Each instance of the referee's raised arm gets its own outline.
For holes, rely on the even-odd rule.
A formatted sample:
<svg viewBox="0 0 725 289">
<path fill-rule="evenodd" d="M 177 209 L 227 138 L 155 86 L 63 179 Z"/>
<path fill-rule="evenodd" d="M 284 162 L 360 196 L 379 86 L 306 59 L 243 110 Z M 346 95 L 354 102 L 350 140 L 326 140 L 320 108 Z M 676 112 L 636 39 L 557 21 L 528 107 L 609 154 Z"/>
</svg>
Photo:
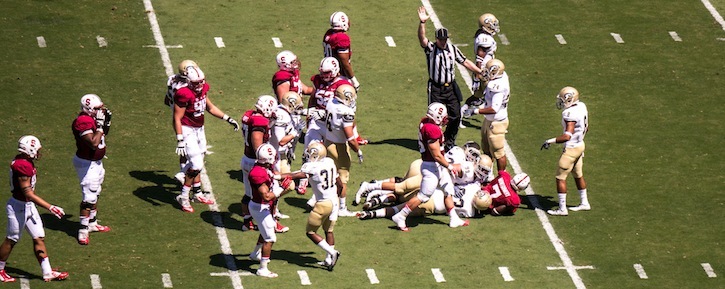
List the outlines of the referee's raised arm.
<svg viewBox="0 0 725 289">
<path fill-rule="evenodd" d="M 426 22 L 430 17 L 427 12 L 424 6 L 422 6 L 418 8 L 418 13 L 420 21 L 420 23 L 418 29 L 418 36 L 420 44 L 421 47 L 425 47 L 427 45 L 428 41 L 428 40 L 425 35 L 425 24 Z"/>
</svg>

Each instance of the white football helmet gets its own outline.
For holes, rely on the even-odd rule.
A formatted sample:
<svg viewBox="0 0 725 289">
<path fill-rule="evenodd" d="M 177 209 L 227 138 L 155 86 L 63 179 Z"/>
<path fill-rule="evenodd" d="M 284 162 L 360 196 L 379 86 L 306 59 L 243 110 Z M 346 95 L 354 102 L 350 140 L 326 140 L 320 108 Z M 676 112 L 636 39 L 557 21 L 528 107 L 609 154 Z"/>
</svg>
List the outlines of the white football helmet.
<svg viewBox="0 0 725 289">
<path fill-rule="evenodd" d="M 492 170 L 493 168 L 493 164 L 492 160 L 489 156 L 484 154 L 483 156 L 482 154 L 476 163 L 476 166 L 474 172 L 474 174 L 478 180 L 486 180 L 489 174 Z"/>
<path fill-rule="evenodd" d="M 292 91 L 287 91 L 289 92 L 284 93 L 281 98 L 281 105 L 285 107 L 289 113 L 303 108 L 303 101 L 300 95 L 296 92 Z"/>
<path fill-rule="evenodd" d="M 434 102 L 429 105 L 428 109 L 427 114 L 426 116 L 431 119 L 438 125 L 445 125 L 447 122 L 447 110 L 446 106 L 441 103 L 435 102 Z"/>
<path fill-rule="evenodd" d="M 355 89 L 352 85 L 343 84 L 338 87 L 335 91 L 335 97 L 342 103 L 352 108 L 356 108 L 356 97 L 357 97 Z"/>
<path fill-rule="evenodd" d="M 304 158 L 310 162 L 314 162 L 319 161 L 325 158 L 326 156 L 326 149 L 324 145 L 320 142 L 316 141 L 314 141 L 309 144 L 304 153 Z"/>
<path fill-rule="evenodd" d="M 557 96 L 557 100 L 556 107 L 559 109 L 568 108 L 570 107 L 579 101 L 579 94 L 578 90 L 572 87 L 569 86 L 562 88 Z"/>
<path fill-rule="evenodd" d="M 266 118 L 271 118 L 278 104 L 276 99 L 272 96 L 268 95 L 261 95 L 258 99 L 255 105 L 255 106 L 259 112 L 263 114 Z"/>
<path fill-rule="evenodd" d="M 492 203 L 492 199 L 489 193 L 485 191 L 479 191 L 479 192 L 475 194 L 473 201 L 473 206 L 477 209 L 481 211 L 483 211 L 490 208 L 490 206 Z"/>
<path fill-rule="evenodd" d="M 98 95 L 94 94 L 87 94 L 82 97 L 80 102 L 82 111 L 90 115 L 95 116 L 97 109 L 99 109 L 103 107 L 103 103 Z"/>
<path fill-rule="evenodd" d="M 478 162 L 481 157 L 482 154 L 480 145 L 474 141 L 468 141 L 463 145 L 463 149 L 466 157 L 466 160 L 474 163 Z"/>
<path fill-rule="evenodd" d="M 516 175 L 511 179 L 511 185 L 516 191 L 520 191 L 524 190 L 528 187 L 530 183 L 530 179 L 528 175 L 525 173 L 520 173 Z"/>
<path fill-rule="evenodd" d="M 257 159 L 256 162 L 262 164 L 273 164 L 276 160 L 276 150 L 272 145 L 268 143 L 264 143 L 257 149 L 256 154 Z"/>
<path fill-rule="evenodd" d="M 192 60 L 187 60 L 189 59 L 181 61 L 178 67 L 178 71 L 179 75 L 186 76 L 187 74 L 188 67 L 194 67 L 198 68 L 198 66 L 196 62 Z"/>
<path fill-rule="evenodd" d="M 20 138 L 18 142 L 18 151 L 27 155 L 33 159 L 38 159 L 40 156 L 40 152 L 39 152 L 42 147 L 40 142 L 38 138 L 31 135 L 27 135 Z"/>
<path fill-rule="evenodd" d="M 202 91 L 205 83 L 205 75 L 199 67 L 190 66 L 186 68 L 186 75 L 188 80 L 189 86 L 193 90 L 198 93 Z"/>
<path fill-rule="evenodd" d="M 330 24 L 333 29 L 338 30 L 346 31 L 349 29 L 350 25 L 350 21 L 348 17 L 345 12 L 337 11 L 339 12 L 334 12 L 330 17 Z"/>
<path fill-rule="evenodd" d="M 293 71 L 299 68 L 299 61 L 294 53 L 288 50 L 284 50 L 277 54 L 276 59 L 277 64 L 280 69 L 288 71 Z"/>
<path fill-rule="evenodd" d="M 337 59 L 333 57 L 324 57 L 321 62 L 319 69 L 320 75 L 324 81 L 328 82 L 333 80 L 334 78 L 338 76 L 340 71 L 340 67 L 339 63 Z"/>
<path fill-rule="evenodd" d="M 498 20 L 493 14 L 489 13 L 485 13 L 479 17 L 479 22 L 480 28 L 486 32 L 491 35 L 494 35 L 499 32 L 499 22 Z"/>
<path fill-rule="evenodd" d="M 485 65 L 483 72 L 483 77 L 484 83 L 502 77 L 505 69 L 505 65 L 501 60 L 497 59 L 490 59 Z"/>
</svg>

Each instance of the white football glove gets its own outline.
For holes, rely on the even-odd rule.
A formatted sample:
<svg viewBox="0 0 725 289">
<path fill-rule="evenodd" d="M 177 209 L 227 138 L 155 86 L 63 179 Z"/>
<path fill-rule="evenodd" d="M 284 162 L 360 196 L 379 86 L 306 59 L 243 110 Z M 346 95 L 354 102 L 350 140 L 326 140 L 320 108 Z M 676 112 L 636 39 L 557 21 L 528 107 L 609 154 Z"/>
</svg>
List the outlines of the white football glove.
<svg viewBox="0 0 725 289">
<path fill-rule="evenodd" d="M 481 82 L 479 79 L 473 79 L 472 84 L 472 89 L 474 92 L 474 93 L 480 88 Z"/>
<path fill-rule="evenodd" d="M 359 90 L 360 84 L 356 77 L 352 77 L 350 80 L 357 92 Z"/>
<path fill-rule="evenodd" d="M 105 123 L 106 115 L 103 109 L 97 109 L 96 112 L 95 118 L 96 126 L 99 128 L 103 127 L 103 126 Z"/>
<path fill-rule="evenodd" d="M 185 146 L 185 142 L 183 139 L 177 141 L 176 154 L 180 156 L 184 156 L 186 155 Z"/>
<path fill-rule="evenodd" d="M 60 207 L 53 205 L 51 205 L 49 209 L 49 211 L 55 215 L 58 219 L 61 219 L 65 214 L 64 210 Z"/>
<path fill-rule="evenodd" d="M 461 107 L 462 115 L 462 117 L 465 118 L 470 118 L 473 114 L 473 107 L 469 107 L 469 105 L 465 104 Z"/>
</svg>

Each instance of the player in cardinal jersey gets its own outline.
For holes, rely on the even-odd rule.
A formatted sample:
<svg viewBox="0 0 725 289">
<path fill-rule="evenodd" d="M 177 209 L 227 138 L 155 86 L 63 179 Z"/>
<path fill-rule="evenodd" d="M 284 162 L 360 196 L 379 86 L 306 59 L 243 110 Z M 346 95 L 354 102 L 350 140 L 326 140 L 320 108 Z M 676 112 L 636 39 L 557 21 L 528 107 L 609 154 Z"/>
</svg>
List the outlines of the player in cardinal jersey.
<svg viewBox="0 0 725 289">
<path fill-rule="evenodd" d="M 86 94 L 81 98 L 80 105 L 81 110 L 72 124 L 72 132 L 74 136 L 77 149 L 73 159 L 73 164 L 79 180 L 82 194 L 82 200 L 80 204 L 80 228 L 78 234 L 78 242 L 82 245 L 89 245 L 89 232 L 105 232 L 110 231 L 110 227 L 101 225 L 97 223 L 97 205 L 105 175 L 105 171 L 102 161 L 106 153 L 107 144 L 105 138 L 104 126 L 107 110 L 99 97 L 94 94 Z"/>
<path fill-rule="evenodd" d="M 10 164 L 10 190 L 12 195 L 8 200 L 6 205 L 7 215 L 7 234 L 0 248 L 0 282 L 14 282 L 15 278 L 11 277 L 5 270 L 6 263 L 15 245 L 20 239 L 23 229 L 27 230 L 33 240 L 33 250 L 43 273 L 43 277 L 46 282 L 54 280 L 62 280 L 68 277 L 68 273 L 53 270 L 50 263 L 44 239 L 45 233 L 42 220 L 36 206 L 40 206 L 48 210 L 60 219 L 65 214 L 63 209 L 49 203 L 35 193 L 36 177 L 37 173 L 34 163 L 40 156 L 41 142 L 34 136 L 27 135 L 20 138 L 18 142 L 18 153 Z"/>
<path fill-rule="evenodd" d="M 315 91 L 314 87 L 305 85 L 300 79 L 300 69 L 301 65 L 296 55 L 288 50 L 277 53 L 276 60 L 279 70 L 273 75 L 272 82 L 272 88 L 277 98 L 278 104 L 283 104 L 285 96 L 291 93 L 295 93 L 299 96 L 304 95 L 311 95 Z M 291 118 L 291 123 L 299 133 L 302 133 L 305 127 L 305 123 L 302 119 L 303 109 L 301 102 L 298 108 L 296 103 L 294 109 L 289 111 Z M 297 137 L 291 140 L 287 154 L 277 154 L 281 159 L 285 159 L 293 160 L 295 155 L 294 151 L 298 142 Z"/>
<path fill-rule="evenodd" d="M 333 13 L 330 17 L 330 22 L 331 28 L 327 30 L 323 38 L 323 47 L 324 57 L 333 57 L 337 59 L 341 65 L 341 74 L 350 80 L 355 89 L 359 89 L 360 84 L 355 76 L 351 62 L 351 43 L 349 35 L 346 33 L 350 26 L 350 20 L 344 12 L 339 11 Z"/>
<path fill-rule="evenodd" d="M 177 142 L 176 153 L 180 156 L 186 156 L 189 161 L 184 168 L 185 177 L 181 192 L 176 198 L 184 212 L 195 212 L 190 203 L 190 191 L 194 191 L 194 201 L 206 204 L 214 204 L 214 200 L 202 191 L 200 173 L 204 166 L 204 158 L 206 154 L 207 146 L 204 127 L 205 111 L 213 116 L 222 119 L 232 125 L 235 131 L 239 131 L 239 123 L 214 105 L 207 94 L 211 86 L 206 82 L 204 72 L 197 67 L 189 66 L 187 70 L 188 85 L 177 90 L 174 96 L 174 126 Z"/>
<path fill-rule="evenodd" d="M 591 209 L 587 195 L 587 185 L 583 175 L 583 160 L 585 147 L 584 138 L 589 129 L 588 122 L 588 111 L 586 106 L 583 102 L 579 101 L 579 93 L 574 87 L 564 87 L 560 91 L 557 97 L 557 108 L 562 109 L 562 120 L 563 134 L 545 141 L 541 148 L 547 150 L 552 143 L 564 143 L 564 148 L 559 160 L 556 181 L 559 203 L 560 207 L 556 210 L 548 210 L 547 212 L 552 215 L 560 215 L 564 216 L 568 215 L 568 210 L 577 211 L 585 211 Z M 578 190 L 580 194 L 581 201 L 580 205 L 573 207 L 567 209 L 566 202 L 567 188 L 566 183 L 566 179 L 570 172 L 573 176 Z"/>
<path fill-rule="evenodd" d="M 188 67 L 194 67 L 198 68 L 198 65 L 192 60 L 183 60 L 178 67 L 178 74 L 170 75 L 167 81 L 167 91 L 164 103 L 170 107 L 172 116 L 172 129 L 174 124 L 173 120 L 174 104 L 174 96 L 180 88 L 188 86 L 188 80 L 187 73 Z M 188 161 L 185 156 L 179 156 L 180 171 L 174 176 L 179 182 L 183 184 L 185 172 L 183 171 Z"/>
<path fill-rule="evenodd" d="M 512 178 L 508 172 L 504 170 L 501 170 L 491 183 L 484 187 L 483 191 L 489 193 L 492 200 L 492 202 L 487 212 L 494 216 L 511 215 L 515 213 L 521 202 L 517 191 L 523 191 L 529 186 L 530 180 L 529 176 L 524 173 L 519 173 Z"/>
</svg>

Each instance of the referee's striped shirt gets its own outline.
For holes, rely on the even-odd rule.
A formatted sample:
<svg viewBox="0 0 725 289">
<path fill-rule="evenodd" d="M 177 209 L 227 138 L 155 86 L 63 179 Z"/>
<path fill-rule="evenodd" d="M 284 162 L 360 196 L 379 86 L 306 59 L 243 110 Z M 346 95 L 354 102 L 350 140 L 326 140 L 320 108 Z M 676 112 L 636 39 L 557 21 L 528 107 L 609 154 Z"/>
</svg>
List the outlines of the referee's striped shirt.
<svg viewBox="0 0 725 289">
<path fill-rule="evenodd" d="M 432 82 L 438 85 L 442 85 L 453 82 L 455 75 L 455 62 L 463 64 L 462 63 L 467 59 L 460 50 L 449 42 L 444 49 L 441 49 L 436 46 L 434 42 L 429 40 L 426 46 L 423 48 L 426 54 L 429 77 Z"/>
</svg>

